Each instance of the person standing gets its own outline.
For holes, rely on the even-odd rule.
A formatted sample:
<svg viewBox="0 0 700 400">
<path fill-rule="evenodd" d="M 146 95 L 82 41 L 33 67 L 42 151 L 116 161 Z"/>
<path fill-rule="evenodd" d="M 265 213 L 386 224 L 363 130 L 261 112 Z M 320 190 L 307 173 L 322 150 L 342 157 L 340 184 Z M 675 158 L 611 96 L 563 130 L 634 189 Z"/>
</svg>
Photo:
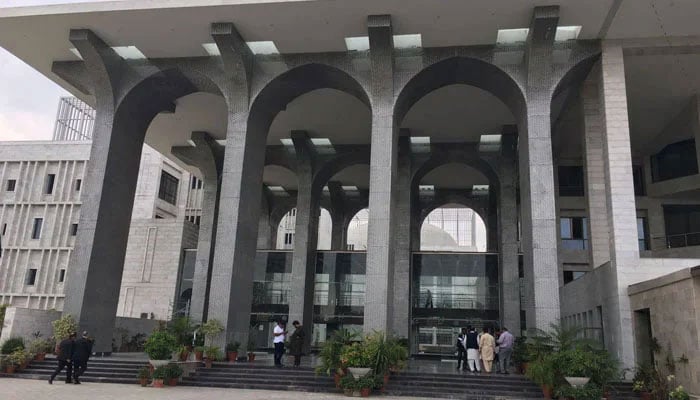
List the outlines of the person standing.
<svg viewBox="0 0 700 400">
<path fill-rule="evenodd" d="M 467 357 L 469 368 L 471 372 L 481 372 L 481 368 L 479 360 L 479 348 L 478 335 L 475 329 L 469 326 L 465 341 L 466 345 Z"/>
<path fill-rule="evenodd" d="M 73 350 L 74 342 L 76 335 L 74 332 L 69 334 L 69 337 L 61 341 L 58 346 L 57 357 L 58 364 L 57 367 L 50 377 L 47 383 L 52 384 L 56 376 L 66 367 L 66 383 L 72 383 L 72 372 L 73 368 L 71 362 Z"/>
<path fill-rule="evenodd" d="M 299 367 L 300 365 L 304 342 L 305 336 L 305 332 L 303 327 L 300 322 L 295 320 L 292 324 L 294 326 L 295 330 L 290 339 L 290 352 L 294 357 L 294 367 Z"/>
<path fill-rule="evenodd" d="M 492 368 L 492 363 L 494 358 L 495 348 L 495 341 L 492 335 L 488 332 L 488 328 L 484 328 L 481 336 L 479 340 L 479 347 L 482 360 L 484 363 L 484 368 L 487 373 L 490 373 Z"/>
<path fill-rule="evenodd" d="M 499 355 L 500 369 L 501 374 L 508 374 L 508 366 L 509 366 L 513 350 L 514 343 L 515 337 L 509 332 L 507 328 L 503 327 L 502 332 L 497 341 L 499 345 L 500 349 Z"/>
<path fill-rule="evenodd" d="M 83 331 L 82 336 L 74 342 L 72 355 L 73 367 L 73 384 L 80 384 L 79 377 L 83 375 L 87 368 L 87 363 L 92 352 L 92 348 L 93 346 L 92 341 L 89 337 L 87 331 Z"/>
<path fill-rule="evenodd" d="M 285 329 L 284 321 L 279 320 L 273 331 L 274 339 L 273 337 L 274 351 L 274 365 L 280 368 L 283 366 L 281 361 L 285 351 L 284 344 L 287 332 Z"/>
<path fill-rule="evenodd" d="M 460 333 L 457 338 L 456 347 L 457 357 L 457 370 L 461 369 L 466 370 L 467 368 L 467 350 L 465 346 L 465 343 L 467 331 L 465 328 L 462 328 Z"/>
</svg>

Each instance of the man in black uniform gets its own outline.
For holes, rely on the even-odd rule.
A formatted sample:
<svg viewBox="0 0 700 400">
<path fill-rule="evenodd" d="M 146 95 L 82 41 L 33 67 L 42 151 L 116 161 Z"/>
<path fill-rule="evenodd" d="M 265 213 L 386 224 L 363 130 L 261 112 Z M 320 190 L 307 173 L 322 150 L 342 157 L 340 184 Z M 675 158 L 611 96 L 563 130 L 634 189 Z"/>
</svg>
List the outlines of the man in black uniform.
<svg viewBox="0 0 700 400">
<path fill-rule="evenodd" d="M 73 369 L 73 384 L 80 384 L 79 377 L 81 377 L 87 368 L 87 363 L 92 351 L 92 340 L 90 340 L 86 331 L 84 331 L 81 338 L 77 339 L 74 344 L 72 353 Z"/>
<path fill-rule="evenodd" d="M 76 333 L 71 333 L 68 338 L 60 342 L 59 346 L 59 350 L 57 355 L 58 365 L 57 367 L 49 379 L 49 384 L 52 384 L 55 377 L 64 369 L 62 368 L 66 368 L 66 383 L 71 383 L 72 370 L 73 370 L 71 361 L 73 352 L 74 344 Z"/>
</svg>

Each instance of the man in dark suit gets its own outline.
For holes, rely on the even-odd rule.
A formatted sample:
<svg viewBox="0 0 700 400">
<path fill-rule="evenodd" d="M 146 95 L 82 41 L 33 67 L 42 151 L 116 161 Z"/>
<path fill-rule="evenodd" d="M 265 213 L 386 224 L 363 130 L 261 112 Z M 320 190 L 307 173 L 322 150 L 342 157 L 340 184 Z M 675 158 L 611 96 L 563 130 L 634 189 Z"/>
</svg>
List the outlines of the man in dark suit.
<svg viewBox="0 0 700 400">
<path fill-rule="evenodd" d="M 71 361 L 72 357 L 76 333 L 71 333 L 68 338 L 65 339 L 59 343 L 57 357 L 58 363 L 57 367 L 49 379 L 49 384 L 52 384 L 56 376 L 66 367 L 66 383 L 70 383 L 72 382 L 71 378 L 73 369 Z"/>
<path fill-rule="evenodd" d="M 88 337 L 88 333 L 84 331 L 81 337 L 75 341 L 72 354 L 73 368 L 73 384 L 80 384 L 79 377 L 82 376 L 87 368 L 87 363 L 92 352 L 93 341 Z"/>
</svg>

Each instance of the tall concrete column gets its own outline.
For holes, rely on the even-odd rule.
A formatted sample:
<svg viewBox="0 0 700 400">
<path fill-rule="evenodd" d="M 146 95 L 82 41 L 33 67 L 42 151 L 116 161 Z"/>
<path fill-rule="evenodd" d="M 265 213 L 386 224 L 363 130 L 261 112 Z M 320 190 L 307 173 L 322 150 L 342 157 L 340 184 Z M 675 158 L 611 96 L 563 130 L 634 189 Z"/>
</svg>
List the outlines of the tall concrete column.
<svg viewBox="0 0 700 400">
<path fill-rule="evenodd" d="M 84 188 L 81 193 L 81 210 L 75 247 L 71 257 L 67 273 L 63 314 L 73 316 L 81 330 L 87 330 L 96 340 L 94 352 L 111 354 L 112 337 L 117 309 L 132 210 L 143 143 L 147 127 L 161 106 L 152 102 L 139 109 L 129 100 L 119 100 L 117 93 L 123 88 L 116 86 L 128 79 L 130 70 L 114 51 L 90 30 L 70 30 L 70 40 L 80 53 L 96 99 L 96 113 L 90 159 L 87 164 Z"/>
<path fill-rule="evenodd" d="M 500 189 L 499 206 L 499 222 L 500 240 L 499 259 L 500 275 L 502 324 L 517 335 L 521 332 L 520 319 L 520 284 L 518 266 L 518 243 L 517 230 L 518 218 L 516 193 L 517 183 L 517 178 L 515 154 L 517 145 L 514 134 L 503 134 L 502 139 L 502 146 L 499 176 Z"/>
<path fill-rule="evenodd" d="M 345 196 L 340 182 L 334 181 L 329 181 L 327 185 L 330 193 L 331 207 L 330 211 L 332 222 L 332 227 L 331 250 L 341 251 L 346 249 L 347 245 L 347 226 L 346 222 L 347 218 L 347 213 L 345 209 Z"/>
<path fill-rule="evenodd" d="M 411 263 L 411 223 L 412 219 L 411 210 L 411 160 L 409 136 L 400 136 L 399 141 L 399 153 L 397 187 L 397 199 L 395 212 L 394 247 L 394 275 L 393 312 L 394 318 L 392 332 L 399 337 L 409 338 L 411 303 L 410 299 L 411 277 L 410 267 Z"/>
<path fill-rule="evenodd" d="M 212 24 L 212 36 L 219 49 L 227 76 L 227 89 L 224 94 L 228 105 L 227 141 L 221 178 L 222 182 L 219 199 L 220 205 L 217 224 L 217 234 L 212 273 L 208 318 L 220 321 L 225 328 L 225 333 L 209 343 L 222 347 L 227 341 L 240 341 L 245 352 L 249 334 L 250 316 L 253 294 L 253 268 L 256 252 L 258 219 L 260 207 L 261 186 L 265 157 L 265 135 L 248 135 L 248 77 L 253 58 L 248 47 L 231 23 Z"/>
<path fill-rule="evenodd" d="M 291 133 L 297 158 L 297 176 L 298 186 L 296 206 L 296 215 L 293 256 L 289 304 L 289 321 L 299 320 L 309 330 L 313 325 L 313 315 L 316 254 L 320 205 L 320 190 L 314 187 L 315 159 L 313 145 L 305 132 L 296 131 Z M 310 343 L 311 335 L 306 336 L 306 344 Z"/>
<path fill-rule="evenodd" d="M 389 331 L 393 322 L 391 313 L 393 293 L 394 244 L 392 240 L 394 219 L 393 213 L 396 200 L 396 178 L 398 147 L 398 137 L 393 126 L 392 110 L 393 104 L 393 40 L 391 19 L 389 15 L 368 16 L 368 33 L 370 44 L 372 127 L 370 169 L 369 215 L 364 317 L 364 332 L 371 332 L 375 330 Z"/>
<path fill-rule="evenodd" d="M 606 182 L 603 139 L 603 130 L 600 105 L 598 82 L 600 78 L 600 66 L 595 66 L 583 84 L 580 92 L 583 108 L 584 134 L 584 159 L 586 176 L 586 196 L 590 229 L 589 250 L 593 268 L 597 268 L 610 261 L 608 214 L 606 196 Z"/>
<path fill-rule="evenodd" d="M 602 112 L 603 142 L 605 166 L 607 210 L 608 214 L 610 237 L 609 246 L 613 279 L 606 280 L 610 286 L 601 291 L 604 295 L 604 310 L 606 347 L 612 351 L 624 367 L 634 367 L 634 345 L 632 316 L 627 289 L 630 283 L 637 281 L 634 276 L 639 270 L 639 253 L 637 239 L 636 214 L 630 139 L 628 119 L 623 49 L 619 41 L 603 41 L 601 64 L 602 70 L 601 77 L 598 81 L 600 104 Z"/>
<path fill-rule="evenodd" d="M 198 168 L 203 175 L 204 186 L 203 190 L 202 211 L 199 228 L 197 249 L 190 310 L 190 317 L 193 321 L 200 322 L 205 321 L 207 317 L 212 269 L 215 248 L 216 234 L 216 224 L 219 207 L 220 178 L 224 155 L 224 150 L 207 132 L 193 132 L 190 139 L 195 143 L 195 147 L 173 147 L 172 153 L 186 163 Z"/>
<path fill-rule="evenodd" d="M 275 248 L 276 238 L 276 230 L 272 229 L 270 214 L 270 207 L 268 197 L 269 197 L 266 189 L 264 189 L 261 198 L 261 209 L 258 226 L 258 232 L 257 249 L 262 250 L 269 250 Z M 274 239 L 273 236 L 273 230 L 275 232 Z"/>
<path fill-rule="evenodd" d="M 558 21 L 558 7 L 535 7 L 530 27 L 526 52 L 527 82 L 526 88 L 527 114 L 526 132 L 520 135 L 519 151 L 523 249 L 524 253 L 524 268 L 526 287 L 526 312 L 528 328 L 548 329 L 551 323 L 557 322 L 560 315 L 558 266 L 555 199 L 553 172 L 550 107 L 553 83 L 551 70 L 553 41 Z"/>
</svg>

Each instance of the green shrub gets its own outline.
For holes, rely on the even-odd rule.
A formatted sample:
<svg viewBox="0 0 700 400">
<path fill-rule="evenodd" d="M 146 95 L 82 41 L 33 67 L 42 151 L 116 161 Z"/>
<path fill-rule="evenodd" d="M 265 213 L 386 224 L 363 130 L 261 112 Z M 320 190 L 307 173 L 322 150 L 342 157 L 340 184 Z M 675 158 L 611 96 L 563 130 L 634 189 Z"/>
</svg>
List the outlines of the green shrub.
<svg viewBox="0 0 700 400">
<path fill-rule="evenodd" d="M 229 342 L 226 346 L 226 351 L 229 352 L 238 352 L 239 349 L 241 344 L 239 343 L 241 342 Z"/>
<path fill-rule="evenodd" d="M 71 315 L 64 315 L 60 318 L 52 322 L 55 340 L 60 341 L 69 337 L 71 333 L 77 332 L 77 325 L 75 321 Z"/>
<path fill-rule="evenodd" d="M 155 380 L 164 380 L 168 378 L 168 366 L 160 366 L 156 368 L 155 369 L 153 373 L 151 377 Z"/>
<path fill-rule="evenodd" d="M 146 341 L 145 346 L 145 351 L 151 360 L 168 360 L 172 357 L 172 353 L 176 348 L 177 342 L 175 337 L 169 333 L 164 331 L 157 331 L 152 333 L 150 337 Z"/>
<path fill-rule="evenodd" d="M 20 337 L 15 337 L 7 340 L 3 343 L 0 349 L 0 353 L 6 355 L 11 354 L 18 350 L 24 350 L 25 346 L 24 339 Z"/>
<path fill-rule="evenodd" d="M 141 368 L 138 373 L 137 378 L 142 379 L 149 379 L 151 376 L 150 368 L 145 366 Z"/>
<path fill-rule="evenodd" d="M 166 373 L 167 379 L 176 379 L 182 376 L 184 372 L 182 368 L 179 365 L 175 364 L 170 364 L 166 366 Z"/>
<path fill-rule="evenodd" d="M 167 331 L 173 335 L 177 339 L 177 344 L 182 345 L 189 345 L 192 343 L 194 328 L 189 318 L 187 317 L 178 317 L 170 321 L 167 325 Z"/>
<path fill-rule="evenodd" d="M 53 351 L 53 346 L 51 342 L 47 340 L 41 339 L 36 339 L 30 343 L 29 348 L 29 352 L 36 354 L 45 353 L 49 353 Z"/>
<path fill-rule="evenodd" d="M 215 361 L 221 358 L 221 352 L 219 348 L 215 346 L 206 346 L 203 351 L 206 358 L 212 361 Z"/>
<path fill-rule="evenodd" d="M 603 396 L 603 391 L 598 385 L 591 383 L 586 384 L 586 385 L 578 387 L 567 386 L 563 386 L 556 390 L 556 394 L 561 398 L 569 398 L 579 400 L 600 400 Z"/>
</svg>

